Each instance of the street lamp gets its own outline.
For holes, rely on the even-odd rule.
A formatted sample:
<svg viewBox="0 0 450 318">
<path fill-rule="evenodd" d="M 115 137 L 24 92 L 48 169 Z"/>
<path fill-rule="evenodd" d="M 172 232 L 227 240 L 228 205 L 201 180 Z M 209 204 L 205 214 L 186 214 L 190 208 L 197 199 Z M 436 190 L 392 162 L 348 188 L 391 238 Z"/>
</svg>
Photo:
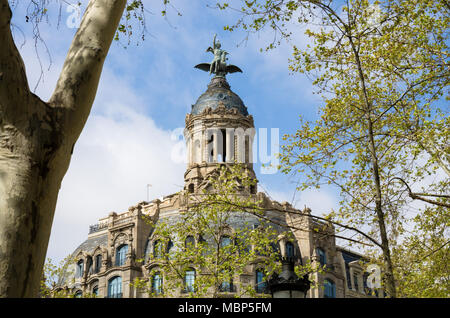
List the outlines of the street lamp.
<svg viewBox="0 0 450 318">
<path fill-rule="evenodd" d="M 282 271 L 278 276 L 276 273 L 270 278 L 268 282 L 268 286 L 273 298 L 305 298 L 306 294 L 310 287 L 310 282 L 307 274 L 300 278 L 296 275 L 294 269 L 294 261 L 292 257 L 282 257 L 281 261 L 282 265 Z"/>
</svg>

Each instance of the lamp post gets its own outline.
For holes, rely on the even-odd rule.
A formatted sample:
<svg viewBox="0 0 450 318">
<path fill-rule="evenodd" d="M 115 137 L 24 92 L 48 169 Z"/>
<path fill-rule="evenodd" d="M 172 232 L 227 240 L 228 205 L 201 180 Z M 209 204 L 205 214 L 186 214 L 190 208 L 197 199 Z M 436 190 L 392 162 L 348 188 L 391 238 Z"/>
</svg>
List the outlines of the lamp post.
<svg viewBox="0 0 450 318">
<path fill-rule="evenodd" d="M 289 257 L 282 257 L 281 261 L 282 265 L 282 270 L 279 275 L 275 274 L 269 279 L 268 283 L 268 287 L 271 293 L 273 298 L 305 298 L 306 294 L 310 287 L 310 282 L 307 275 L 304 275 L 301 279 L 296 275 L 294 269 L 294 263 L 293 258 Z"/>
</svg>

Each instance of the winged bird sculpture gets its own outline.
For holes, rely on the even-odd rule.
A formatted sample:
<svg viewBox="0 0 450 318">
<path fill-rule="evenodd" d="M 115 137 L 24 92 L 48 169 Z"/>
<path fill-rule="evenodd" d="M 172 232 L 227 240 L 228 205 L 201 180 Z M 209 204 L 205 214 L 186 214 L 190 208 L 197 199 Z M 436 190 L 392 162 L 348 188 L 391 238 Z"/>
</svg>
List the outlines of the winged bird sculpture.
<svg viewBox="0 0 450 318">
<path fill-rule="evenodd" d="M 195 66 L 195 68 L 208 72 L 217 76 L 224 76 L 229 73 L 242 72 L 240 68 L 234 65 L 227 65 L 226 62 L 229 59 L 226 57 L 229 53 L 221 49 L 221 45 L 219 41 L 216 42 L 216 34 L 213 40 L 213 47 L 209 47 L 205 52 L 210 52 L 214 54 L 214 60 L 210 63 L 202 63 Z"/>
<path fill-rule="evenodd" d="M 238 67 L 234 65 L 226 65 L 224 72 L 227 74 L 230 73 L 241 72 L 242 74 L 242 70 Z M 197 65 L 194 67 L 207 72 L 210 72 L 211 64 L 209 63 L 202 63 Z"/>
</svg>

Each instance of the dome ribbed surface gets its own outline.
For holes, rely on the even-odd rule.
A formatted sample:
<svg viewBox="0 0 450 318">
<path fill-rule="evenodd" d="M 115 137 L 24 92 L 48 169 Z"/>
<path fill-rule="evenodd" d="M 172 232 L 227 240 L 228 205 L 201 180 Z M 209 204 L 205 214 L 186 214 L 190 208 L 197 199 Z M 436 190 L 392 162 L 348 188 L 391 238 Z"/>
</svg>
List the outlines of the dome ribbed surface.
<svg viewBox="0 0 450 318">
<path fill-rule="evenodd" d="M 227 109 L 237 109 L 242 115 L 247 116 L 248 112 L 246 107 L 240 97 L 231 90 L 229 85 L 224 77 L 219 77 L 217 76 L 213 78 L 208 86 L 208 89 L 199 97 L 197 101 L 192 107 L 191 114 L 196 115 L 201 114 L 205 109 L 209 107 L 213 110 L 219 106 L 219 102 L 223 103 Z"/>
</svg>

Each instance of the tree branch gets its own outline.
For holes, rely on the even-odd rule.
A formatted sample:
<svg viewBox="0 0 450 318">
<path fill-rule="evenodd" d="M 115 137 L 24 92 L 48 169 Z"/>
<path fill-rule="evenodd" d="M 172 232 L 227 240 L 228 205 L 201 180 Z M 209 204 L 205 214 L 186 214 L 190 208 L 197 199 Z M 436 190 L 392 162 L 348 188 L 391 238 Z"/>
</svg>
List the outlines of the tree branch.
<svg viewBox="0 0 450 318">
<path fill-rule="evenodd" d="M 12 13 L 9 5 L 8 0 L 0 0 L 0 88 L 0 124 L 2 118 L 11 119 L 11 115 L 15 115 L 26 110 L 28 104 L 24 102 L 29 96 L 30 92 L 26 75 L 24 63 L 14 42 L 11 31 L 11 21 Z"/>
<path fill-rule="evenodd" d="M 49 102 L 52 107 L 62 108 L 67 111 L 63 128 L 68 128 L 73 135 L 73 143 L 78 138 L 90 112 L 96 93 L 103 65 L 116 31 L 127 0 L 91 0 L 88 5 L 83 17 L 81 24 L 74 38 L 68 53 L 60 76 L 53 94 Z"/>
<path fill-rule="evenodd" d="M 421 197 L 424 196 L 428 196 L 439 197 L 443 198 L 450 199 L 450 195 L 442 195 L 423 193 L 414 193 L 406 182 L 406 181 L 399 177 L 395 177 L 391 179 L 391 181 L 396 179 L 397 180 L 401 181 L 406 187 L 408 191 L 409 196 L 414 200 L 419 200 L 435 205 L 443 207 L 450 208 L 450 204 L 445 203 L 432 200 Z"/>
<path fill-rule="evenodd" d="M 296 230 L 306 231 L 310 231 L 308 228 L 308 230 L 289 225 L 284 225 L 274 220 L 265 217 L 260 213 L 255 212 L 254 210 L 261 212 L 277 212 L 298 215 L 303 216 L 310 217 L 314 219 L 325 221 L 335 225 L 355 232 L 361 235 L 379 247 L 381 247 L 381 244 L 373 238 L 356 228 L 337 222 L 321 217 L 310 214 L 305 212 L 285 210 L 274 207 L 268 208 L 264 208 L 255 206 L 251 206 L 251 207 L 234 202 L 217 199 L 215 201 L 207 200 L 208 201 L 195 204 L 198 206 L 205 204 L 226 204 L 242 210 L 253 215 L 277 225 L 290 228 Z M 333 234 L 334 237 L 350 241 L 364 245 L 371 245 L 366 243 L 341 236 Z"/>
</svg>

